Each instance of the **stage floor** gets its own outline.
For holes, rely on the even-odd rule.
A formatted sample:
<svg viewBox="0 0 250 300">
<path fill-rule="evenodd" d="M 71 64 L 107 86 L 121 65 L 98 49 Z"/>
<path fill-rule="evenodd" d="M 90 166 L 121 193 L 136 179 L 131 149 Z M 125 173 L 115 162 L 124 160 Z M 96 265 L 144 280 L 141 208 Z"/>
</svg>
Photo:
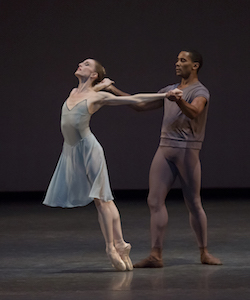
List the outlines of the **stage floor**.
<svg viewBox="0 0 250 300">
<path fill-rule="evenodd" d="M 219 300 L 241 300 L 250 299 L 250 224 L 249 220 L 250 210 L 250 202 L 246 199 L 229 198 L 224 200 L 214 199 L 204 199 L 203 204 L 208 217 L 208 225 L 209 249 L 212 254 L 220 258 L 223 262 L 223 266 L 209 266 L 200 264 L 199 257 L 199 252 L 194 235 L 189 225 L 187 210 L 182 200 L 172 199 L 167 201 L 169 213 L 169 225 L 166 234 L 164 254 L 164 269 L 135 269 L 130 272 L 116 272 L 111 266 L 105 252 L 105 245 L 97 220 L 97 213 L 93 203 L 86 207 L 70 209 L 50 208 L 42 205 L 37 199 L 33 201 L 26 201 L 19 199 L 8 201 L 0 201 L 0 228 L 1 232 L 0 261 L 0 300 L 9 300 L 64 299 L 71 300 L 112 299 L 127 300 L 131 299 L 204 300 L 208 299 Z M 121 214 L 125 240 L 132 244 L 131 259 L 136 262 L 148 255 L 150 247 L 149 232 L 149 211 L 145 200 L 129 198 L 116 201 Z"/>
</svg>

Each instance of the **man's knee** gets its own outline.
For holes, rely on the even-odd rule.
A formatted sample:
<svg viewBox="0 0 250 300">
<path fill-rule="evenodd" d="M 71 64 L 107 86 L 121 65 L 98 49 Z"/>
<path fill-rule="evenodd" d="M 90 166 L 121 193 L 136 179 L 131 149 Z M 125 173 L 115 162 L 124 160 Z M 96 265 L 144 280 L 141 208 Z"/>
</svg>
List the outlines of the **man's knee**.
<svg viewBox="0 0 250 300">
<path fill-rule="evenodd" d="M 149 208 L 151 212 L 157 212 L 161 210 L 165 205 L 165 199 L 160 198 L 162 197 L 149 195 L 147 199 L 147 201 Z"/>
<path fill-rule="evenodd" d="M 189 200 L 186 199 L 186 204 L 188 209 L 191 214 L 196 215 L 204 211 L 203 208 L 201 201 L 201 198 L 199 197 L 194 198 L 196 197 L 193 198 Z"/>
</svg>

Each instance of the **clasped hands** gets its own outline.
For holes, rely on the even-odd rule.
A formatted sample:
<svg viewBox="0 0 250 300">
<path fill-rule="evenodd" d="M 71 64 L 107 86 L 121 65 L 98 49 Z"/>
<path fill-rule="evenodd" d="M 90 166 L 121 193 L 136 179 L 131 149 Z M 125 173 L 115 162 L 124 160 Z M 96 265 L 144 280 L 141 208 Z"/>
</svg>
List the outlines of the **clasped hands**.
<svg viewBox="0 0 250 300">
<path fill-rule="evenodd" d="M 171 101 L 174 101 L 175 102 L 181 99 L 183 95 L 183 91 L 177 88 L 174 88 L 176 89 L 170 90 L 170 91 L 166 93 L 166 98 Z"/>
<path fill-rule="evenodd" d="M 101 86 L 102 84 L 102 88 L 108 91 L 112 90 L 111 89 L 111 86 L 115 83 L 114 81 L 108 78 L 104 78 L 100 83 Z"/>
</svg>

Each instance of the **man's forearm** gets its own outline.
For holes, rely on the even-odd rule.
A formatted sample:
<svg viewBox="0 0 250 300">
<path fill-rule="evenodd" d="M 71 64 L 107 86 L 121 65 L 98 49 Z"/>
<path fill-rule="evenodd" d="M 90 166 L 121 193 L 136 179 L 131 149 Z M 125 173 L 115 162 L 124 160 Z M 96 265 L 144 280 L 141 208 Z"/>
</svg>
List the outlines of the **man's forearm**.
<svg viewBox="0 0 250 300">
<path fill-rule="evenodd" d="M 147 111 L 157 109 L 163 106 L 164 99 L 160 99 L 152 102 L 144 102 L 134 105 L 130 105 L 130 107 L 139 112 L 143 111 Z"/>
<path fill-rule="evenodd" d="M 182 99 L 176 100 L 176 104 L 180 107 L 181 111 L 189 118 L 192 119 L 196 118 L 200 111 L 193 105 L 186 102 L 185 100 L 181 98 Z"/>
<path fill-rule="evenodd" d="M 113 85 L 112 85 L 108 87 L 108 91 L 109 91 L 116 95 L 117 96 L 127 96 L 131 95 L 127 93 L 120 90 Z"/>
<path fill-rule="evenodd" d="M 152 110 L 157 109 L 163 106 L 163 99 L 161 99 L 151 102 L 141 102 L 143 103 L 129 105 L 130 107 L 139 112 L 144 111 Z M 106 89 L 111 92 L 117 96 L 126 96 L 131 95 L 127 93 L 120 90 L 113 85 L 111 85 Z"/>
</svg>

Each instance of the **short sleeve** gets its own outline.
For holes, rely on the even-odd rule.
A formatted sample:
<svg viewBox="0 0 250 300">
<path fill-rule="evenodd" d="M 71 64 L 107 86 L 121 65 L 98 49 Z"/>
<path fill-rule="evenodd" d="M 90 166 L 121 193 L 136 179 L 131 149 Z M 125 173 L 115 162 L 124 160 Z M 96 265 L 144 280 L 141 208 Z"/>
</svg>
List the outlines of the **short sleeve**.
<svg viewBox="0 0 250 300">
<path fill-rule="evenodd" d="M 194 98 L 198 97 L 202 97 L 206 98 L 207 102 L 209 102 L 210 98 L 210 94 L 207 88 L 203 86 L 202 86 L 198 88 L 197 88 L 194 93 Z"/>
</svg>

